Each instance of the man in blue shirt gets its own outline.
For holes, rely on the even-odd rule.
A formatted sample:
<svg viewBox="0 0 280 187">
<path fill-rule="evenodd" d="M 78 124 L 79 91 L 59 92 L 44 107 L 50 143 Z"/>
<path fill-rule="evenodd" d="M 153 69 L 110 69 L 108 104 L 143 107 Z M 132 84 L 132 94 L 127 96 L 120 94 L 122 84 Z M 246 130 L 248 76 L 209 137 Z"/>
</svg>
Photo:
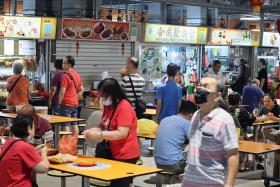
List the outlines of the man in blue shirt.
<svg viewBox="0 0 280 187">
<path fill-rule="evenodd" d="M 193 114 L 197 109 L 197 106 L 190 101 L 182 100 L 180 108 L 178 115 L 174 115 L 169 117 L 164 118 L 160 123 L 155 142 L 155 150 L 154 154 L 157 167 L 162 169 L 166 171 L 177 173 L 183 173 L 186 165 L 186 160 L 185 160 L 183 152 L 185 148 L 184 144 L 188 137 L 188 133 L 191 119 Z"/>
<path fill-rule="evenodd" d="M 251 113 L 253 112 L 253 110 L 258 108 L 260 103 L 264 96 L 264 94 L 263 90 L 259 87 L 260 83 L 261 82 L 257 79 L 253 79 L 251 82 L 251 85 L 248 85 L 243 88 L 242 97 L 242 105 L 248 105 L 248 107 L 246 107 L 247 111 Z"/>
<path fill-rule="evenodd" d="M 159 87 L 157 90 L 156 94 L 157 106 L 157 116 L 159 120 L 160 121 L 166 117 L 174 115 L 176 115 L 180 106 L 180 102 L 182 95 L 182 90 L 181 86 L 177 85 L 175 79 L 175 77 L 178 71 L 178 67 L 174 64 L 172 63 L 167 66 L 167 71 L 168 81 L 164 85 Z"/>
</svg>

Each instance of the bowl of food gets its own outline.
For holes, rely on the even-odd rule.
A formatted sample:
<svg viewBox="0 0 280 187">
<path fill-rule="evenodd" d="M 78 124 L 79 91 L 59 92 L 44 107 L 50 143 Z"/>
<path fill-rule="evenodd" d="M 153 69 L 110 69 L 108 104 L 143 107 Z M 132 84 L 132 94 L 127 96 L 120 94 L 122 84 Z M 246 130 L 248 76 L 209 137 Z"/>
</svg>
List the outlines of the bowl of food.
<svg viewBox="0 0 280 187">
<path fill-rule="evenodd" d="M 112 30 L 108 29 L 104 30 L 100 35 L 101 39 L 103 40 L 107 40 L 111 39 L 113 34 Z"/>
<path fill-rule="evenodd" d="M 79 33 L 80 38 L 83 39 L 87 39 L 91 37 L 92 35 L 92 30 L 89 28 L 84 28 L 86 29 L 81 29 L 81 31 Z"/>
<path fill-rule="evenodd" d="M 105 29 L 105 24 L 101 22 L 99 22 L 95 24 L 93 28 L 93 32 L 96 34 L 101 34 Z"/>
<path fill-rule="evenodd" d="M 126 32 L 122 32 L 120 35 L 120 39 L 123 40 L 128 40 L 128 33 Z"/>
<path fill-rule="evenodd" d="M 70 27 L 67 27 L 63 29 L 62 34 L 65 38 L 73 39 L 76 38 L 77 34 L 75 30 L 74 29 Z"/>
<path fill-rule="evenodd" d="M 48 159 L 51 163 L 57 164 L 61 164 L 74 162 L 77 158 L 78 157 L 69 154 L 65 154 L 59 153 L 53 156 L 49 156 Z"/>
</svg>

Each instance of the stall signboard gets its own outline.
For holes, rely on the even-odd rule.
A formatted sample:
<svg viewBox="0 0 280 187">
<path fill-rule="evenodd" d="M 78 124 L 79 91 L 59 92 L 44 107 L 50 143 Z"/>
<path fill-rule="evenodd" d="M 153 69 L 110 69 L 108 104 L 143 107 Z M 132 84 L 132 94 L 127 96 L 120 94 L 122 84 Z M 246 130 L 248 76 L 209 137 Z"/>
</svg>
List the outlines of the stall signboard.
<svg viewBox="0 0 280 187">
<path fill-rule="evenodd" d="M 259 36 L 258 38 L 259 32 L 253 32 L 246 30 L 240 30 L 228 29 L 212 28 L 211 31 L 210 44 L 215 45 L 220 45 L 239 46 L 258 46 L 259 44 Z"/>
<path fill-rule="evenodd" d="M 263 35 L 262 46 L 267 47 L 280 47 L 280 37 L 279 33 L 268 32 L 264 32 Z"/>
<path fill-rule="evenodd" d="M 119 40 L 124 41 L 130 40 L 129 39 L 129 23 L 121 22 L 102 21 L 98 20 L 86 19 L 80 19 L 64 18 L 62 22 L 62 26 L 61 37 L 62 39 L 89 40 L 119 41 Z"/>
<path fill-rule="evenodd" d="M 207 27 L 199 27 L 198 30 L 198 39 L 197 43 L 200 44 L 206 44 L 207 43 L 207 39 L 208 29 Z"/>
<path fill-rule="evenodd" d="M 52 18 L 44 17 L 42 18 L 41 27 L 41 34 L 40 38 L 45 39 L 55 39 L 56 35 L 56 30 L 57 20 L 56 18 Z"/>
<path fill-rule="evenodd" d="M 39 39 L 40 37 L 41 22 L 41 18 L 39 17 L 26 17 L 8 16 L 4 16 L 4 19 L 2 19 L 4 23 L 2 23 L 3 26 L 2 31 L 2 33 L 4 29 L 4 37 L 9 38 L 26 38 Z M 1 22 L 0 24 L 1 26 Z"/>
<path fill-rule="evenodd" d="M 172 43 L 180 43 L 197 44 L 198 42 L 198 27 L 194 27 L 178 26 L 172 25 L 152 24 L 148 24 L 150 23 L 146 24 L 144 40 L 146 42 L 151 42 Z"/>
</svg>

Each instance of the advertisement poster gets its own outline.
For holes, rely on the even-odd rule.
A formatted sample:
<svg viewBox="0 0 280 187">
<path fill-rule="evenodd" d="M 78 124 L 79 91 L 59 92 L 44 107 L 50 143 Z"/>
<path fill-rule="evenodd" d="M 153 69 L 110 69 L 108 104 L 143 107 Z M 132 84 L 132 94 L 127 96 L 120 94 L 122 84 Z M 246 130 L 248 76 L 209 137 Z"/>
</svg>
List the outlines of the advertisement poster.
<svg viewBox="0 0 280 187">
<path fill-rule="evenodd" d="M 171 25 L 151 24 L 146 24 L 145 32 L 145 36 L 144 38 L 145 42 L 152 42 L 173 43 L 180 43 L 197 44 L 198 40 L 198 27 L 194 27 L 178 26 Z"/>
<path fill-rule="evenodd" d="M 198 30 L 198 39 L 197 43 L 200 44 L 206 44 L 207 42 L 207 38 L 208 28 L 206 27 L 199 27 Z"/>
<path fill-rule="evenodd" d="M 211 29 L 211 35 L 210 44 L 215 45 L 230 45 L 235 46 L 233 45 L 240 46 L 252 46 L 253 44 L 253 35 L 251 31 L 246 30 L 242 30 L 224 29 Z"/>
<path fill-rule="evenodd" d="M 36 55 L 36 44 L 35 40 L 19 40 L 19 55 L 30 56 Z"/>
<path fill-rule="evenodd" d="M 71 39 L 92 40 L 109 40 L 107 41 L 114 40 L 120 40 L 125 41 L 129 40 L 129 23 L 118 22 L 102 21 L 96 20 L 82 19 L 78 19 L 64 18 L 63 21 L 61 36 L 62 39 Z"/>
<path fill-rule="evenodd" d="M 263 36 L 262 46 L 267 47 L 280 47 L 280 37 L 279 33 L 265 32 L 264 31 Z"/>
<path fill-rule="evenodd" d="M 39 38 L 46 39 L 55 39 L 56 35 L 56 31 L 57 19 L 55 18 L 50 18 L 44 17 L 42 18 L 41 29 L 41 37 Z"/>
<path fill-rule="evenodd" d="M 139 41 L 141 37 L 141 24 L 137 23 L 130 23 L 130 41 Z"/>
<path fill-rule="evenodd" d="M 0 19 L 2 20 L 2 23 L 0 23 L 3 27 L 2 28 L 2 33 L 4 28 L 4 37 L 17 38 L 28 38 L 39 39 L 40 37 L 41 22 L 41 18 L 37 17 L 22 17 L 8 16 L 4 16 L 4 19 Z M 4 24 L 3 22 L 4 20 Z"/>
</svg>

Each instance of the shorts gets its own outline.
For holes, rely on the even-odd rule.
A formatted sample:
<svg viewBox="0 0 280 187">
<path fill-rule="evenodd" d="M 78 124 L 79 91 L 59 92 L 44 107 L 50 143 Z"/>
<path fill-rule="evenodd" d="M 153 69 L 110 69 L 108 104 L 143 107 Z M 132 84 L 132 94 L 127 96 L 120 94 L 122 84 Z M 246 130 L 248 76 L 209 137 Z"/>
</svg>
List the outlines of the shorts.
<svg viewBox="0 0 280 187">
<path fill-rule="evenodd" d="M 52 106 L 52 115 L 59 116 L 61 115 L 60 108 L 59 106 Z"/>
<path fill-rule="evenodd" d="M 186 160 L 183 159 L 174 164 L 170 165 L 164 165 L 156 164 L 158 168 L 163 169 L 165 171 L 171 172 L 174 173 L 180 174 L 184 173 L 186 165 Z"/>
<path fill-rule="evenodd" d="M 60 112 L 61 116 L 69 117 L 73 118 L 77 118 L 78 111 L 77 107 L 63 106 L 60 107 Z M 77 122 L 69 122 L 64 124 L 67 126 L 68 124 L 68 126 L 71 125 L 77 125 Z"/>
</svg>

